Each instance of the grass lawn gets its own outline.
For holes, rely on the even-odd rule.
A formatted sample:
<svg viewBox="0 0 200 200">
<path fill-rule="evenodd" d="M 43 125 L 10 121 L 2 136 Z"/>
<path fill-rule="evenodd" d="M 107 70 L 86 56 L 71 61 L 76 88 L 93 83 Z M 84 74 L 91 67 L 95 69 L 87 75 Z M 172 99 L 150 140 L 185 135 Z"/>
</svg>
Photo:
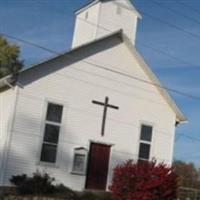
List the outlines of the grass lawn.
<svg viewBox="0 0 200 200">
<path fill-rule="evenodd" d="M 60 193 L 56 193 L 48 196 L 25 195 L 27 196 L 18 195 L 15 190 L 14 188 L 5 188 L 5 187 L 0 189 L 0 200 L 113 200 L 111 193 L 107 192 L 98 192 L 92 191 L 76 192 L 70 189 L 66 188 L 61 191 L 58 192 Z"/>
</svg>

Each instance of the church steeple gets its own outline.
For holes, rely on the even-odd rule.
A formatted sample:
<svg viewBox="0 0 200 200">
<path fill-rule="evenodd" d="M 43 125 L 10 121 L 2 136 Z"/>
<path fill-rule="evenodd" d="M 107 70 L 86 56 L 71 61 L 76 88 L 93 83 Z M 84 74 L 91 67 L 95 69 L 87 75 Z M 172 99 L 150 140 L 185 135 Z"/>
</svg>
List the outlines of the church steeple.
<svg viewBox="0 0 200 200">
<path fill-rule="evenodd" d="M 98 38 L 115 31 L 122 29 L 124 33 L 132 41 L 133 45 L 135 44 L 137 25 L 137 20 L 142 17 L 133 6 L 129 0 L 95 0 L 90 3 L 76 12 L 76 19 L 72 47 L 75 47 L 91 41 Z"/>
</svg>

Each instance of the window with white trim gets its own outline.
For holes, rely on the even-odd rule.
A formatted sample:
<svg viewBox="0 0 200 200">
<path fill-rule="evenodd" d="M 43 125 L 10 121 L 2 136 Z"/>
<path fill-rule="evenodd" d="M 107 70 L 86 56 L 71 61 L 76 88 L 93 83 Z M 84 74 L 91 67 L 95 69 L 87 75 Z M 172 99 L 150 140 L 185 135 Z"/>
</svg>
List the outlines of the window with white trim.
<svg viewBox="0 0 200 200">
<path fill-rule="evenodd" d="M 57 151 L 58 147 L 58 143 L 60 130 L 62 117 L 63 107 L 64 106 L 52 103 L 48 103 L 47 110 L 45 125 L 44 134 L 43 140 L 41 153 L 40 160 L 41 161 L 43 162 L 54 163 L 56 162 Z"/>
<path fill-rule="evenodd" d="M 85 148 L 81 147 L 80 148 L 76 148 L 74 151 L 74 157 L 72 169 L 72 173 L 79 174 L 85 174 L 86 170 L 87 153 L 87 150 Z"/>
<path fill-rule="evenodd" d="M 144 125 L 144 123 L 141 127 L 140 139 L 139 154 L 138 159 L 141 161 L 148 161 L 150 157 L 151 146 L 152 138 L 153 127 L 148 125 Z"/>
</svg>

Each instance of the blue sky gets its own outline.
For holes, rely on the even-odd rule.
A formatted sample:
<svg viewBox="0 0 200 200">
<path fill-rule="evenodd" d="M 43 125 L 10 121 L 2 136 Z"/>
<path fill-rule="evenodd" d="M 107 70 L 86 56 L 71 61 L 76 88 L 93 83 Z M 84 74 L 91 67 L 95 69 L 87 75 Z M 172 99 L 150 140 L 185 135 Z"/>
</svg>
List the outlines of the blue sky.
<svg viewBox="0 0 200 200">
<path fill-rule="evenodd" d="M 200 97 L 200 0 L 134 0 L 134 5 L 143 15 L 143 19 L 139 22 L 137 34 L 137 41 L 136 46 L 152 69 L 166 86 Z M 87 0 L 0 0 L 0 32 L 4 32 L 11 35 L 25 39 L 40 45 L 59 52 L 70 48 L 74 25 L 74 11 L 89 1 Z M 189 123 L 181 126 L 177 128 L 177 135 L 174 156 L 175 158 L 193 162 L 200 166 L 200 141 L 190 139 L 181 135 L 182 133 L 188 136 L 196 137 L 200 139 L 200 101 L 171 93 L 188 118 Z M 52 54 L 31 46 L 26 45 L 22 43 L 18 43 L 22 49 L 22 57 L 26 65 L 36 63 L 41 60 L 52 56 Z M 166 24 L 171 23 L 181 28 L 192 33 L 193 35 L 178 30 Z M 157 49 L 178 58 L 178 59 L 173 59 L 152 49 Z M 162 23 L 158 20 L 154 20 L 148 14 L 166 22 Z M 183 60 L 186 62 L 180 62 L 179 59 Z M 149 46 L 151 48 L 147 48 L 144 44 Z"/>
</svg>

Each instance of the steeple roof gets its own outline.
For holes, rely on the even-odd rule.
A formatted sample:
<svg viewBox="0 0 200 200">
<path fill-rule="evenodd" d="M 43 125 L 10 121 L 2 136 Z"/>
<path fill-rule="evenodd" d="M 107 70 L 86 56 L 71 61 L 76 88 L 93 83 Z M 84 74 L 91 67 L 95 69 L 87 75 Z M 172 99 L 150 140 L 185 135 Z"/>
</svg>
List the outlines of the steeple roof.
<svg viewBox="0 0 200 200">
<path fill-rule="evenodd" d="M 94 5 L 100 2 L 102 2 L 113 1 L 113 3 L 115 3 L 124 7 L 133 11 L 138 17 L 138 18 L 142 18 L 142 16 L 141 15 L 133 5 L 130 0 L 93 0 L 89 2 L 87 2 L 89 3 L 80 8 L 75 12 L 77 14 L 84 11 L 85 10 Z M 123 1 L 124 1 L 124 3 L 120 3 Z"/>
</svg>

